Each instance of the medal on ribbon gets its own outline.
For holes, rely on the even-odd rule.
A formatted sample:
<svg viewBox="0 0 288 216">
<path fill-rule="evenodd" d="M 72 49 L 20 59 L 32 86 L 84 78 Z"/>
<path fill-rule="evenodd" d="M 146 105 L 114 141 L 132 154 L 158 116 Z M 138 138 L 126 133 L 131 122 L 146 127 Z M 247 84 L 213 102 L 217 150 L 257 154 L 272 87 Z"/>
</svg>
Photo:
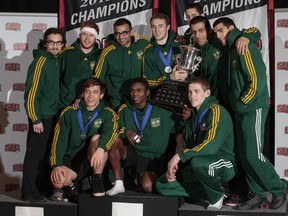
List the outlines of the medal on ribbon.
<svg viewBox="0 0 288 216">
<path fill-rule="evenodd" d="M 165 65 L 164 72 L 168 74 L 172 72 L 171 62 L 172 58 L 172 49 L 174 42 L 173 40 L 170 45 L 169 51 L 167 56 L 166 58 L 162 52 L 159 47 L 155 47 L 155 49 L 157 53 L 161 59 L 164 65 Z"/>
<path fill-rule="evenodd" d="M 81 133 L 81 135 L 80 135 L 83 140 L 85 140 L 87 135 L 87 130 L 90 124 L 96 119 L 99 114 L 99 112 L 101 111 L 97 110 L 95 112 L 88 122 L 84 127 L 84 124 L 81 110 L 80 106 L 77 111 L 78 122 L 80 127 Z"/>
</svg>

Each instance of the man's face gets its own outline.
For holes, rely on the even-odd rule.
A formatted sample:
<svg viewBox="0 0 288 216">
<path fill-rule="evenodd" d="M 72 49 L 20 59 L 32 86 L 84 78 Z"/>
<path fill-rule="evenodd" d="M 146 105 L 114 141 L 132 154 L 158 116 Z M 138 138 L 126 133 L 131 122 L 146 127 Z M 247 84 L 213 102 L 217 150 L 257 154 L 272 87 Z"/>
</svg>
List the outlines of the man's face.
<svg viewBox="0 0 288 216">
<path fill-rule="evenodd" d="M 130 87 L 130 97 L 135 106 L 140 109 L 145 107 L 148 95 L 150 94 L 150 90 L 149 89 L 145 89 L 145 86 L 141 83 L 139 83 L 135 82 L 137 83 L 132 83 Z"/>
<path fill-rule="evenodd" d="M 223 25 L 223 23 L 220 23 L 214 27 L 214 32 L 216 33 L 218 40 L 223 44 L 221 45 L 226 46 L 228 41 L 228 35 L 230 34 L 228 34 L 233 28 L 234 30 L 234 26 L 232 24 L 229 28 Z"/>
<path fill-rule="evenodd" d="M 190 8 L 186 10 L 185 11 L 186 18 L 187 20 L 187 24 L 190 25 L 190 22 L 194 17 L 199 16 L 204 16 L 204 14 L 202 14 L 198 13 L 196 9 L 194 8 Z"/>
<path fill-rule="evenodd" d="M 94 110 L 96 108 L 100 101 L 100 99 L 102 99 L 104 95 L 101 91 L 100 88 L 100 86 L 96 85 L 95 85 L 87 88 L 86 87 L 83 93 L 82 91 L 82 96 L 85 104 L 88 110 Z"/>
<path fill-rule="evenodd" d="M 210 95 L 210 90 L 206 90 L 205 92 L 200 83 L 190 83 L 188 87 L 188 98 L 191 104 L 191 106 L 197 110 L 199 110 L 199 109 L 206 98 L 207 97 Z"/>
<path fill-rule="evenodd" d="M 126 24 L 119 26 L 115 26 L 114 32 L 114 36 L 117 41 L 121 46 L 128 47 L 131 45 L 131 30 L 128 24 Z"/>
<path fill-rule="evenodd" d="M 160 19 L 156 18 L 158 19 L 153 19 L 151 22 L 152 33 L 155 39 L 158 44 L 163 45 L 167 42 L 168 34 L 168 30 L 170 29 L 170 25 L 167 25 L 165 21 L 165 19 Z"/>
<path fill-rule="evenodd" d="M 62 50 L 64 45 L 62 35 L 60 34 L 51 34 L 47 36 L 47 41 L 45 45 L 46 47 L 46 52 L 50 53 L 54 56 L 57 56 Z"/>
<path fill-rule="evenodd" d="M 94 34 L 87 32 L 82 32 L 79 34 L 80 42 L 80 47 L 84 49 L 91 49 L 96 43 L 96 38 Z"/>
<path fill-rule="evenodd" d="M 191 25 L 191 29 L 192 35 L 193 40 L 199 45 L 201 46 L 205 45 L 208 41 L 208 37 L 204 22 L 198 22 L 198 23 Z"/>
</svg>

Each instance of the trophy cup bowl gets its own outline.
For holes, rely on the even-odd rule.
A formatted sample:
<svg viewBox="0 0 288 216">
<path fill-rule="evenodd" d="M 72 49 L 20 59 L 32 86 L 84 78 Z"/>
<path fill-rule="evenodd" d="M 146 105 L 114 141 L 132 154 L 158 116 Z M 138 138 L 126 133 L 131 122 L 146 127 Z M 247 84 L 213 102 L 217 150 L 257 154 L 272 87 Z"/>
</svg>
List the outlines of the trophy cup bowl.
<svg viewBox="0 0 288 216">
<path fill-rule="evenodd" d="M 181 46 L 180 47 L 180 54 L 178 54 L 176 58 L 178 66 L 179 69 L 183 69 L 188 71 L 189 75 L 190 74 L 194 72 L 198 69 L 199 65 L 202 60 L 202 59 L 200 56 L 200 50 L 190 45 L 183 45 Z"/>
</svg>

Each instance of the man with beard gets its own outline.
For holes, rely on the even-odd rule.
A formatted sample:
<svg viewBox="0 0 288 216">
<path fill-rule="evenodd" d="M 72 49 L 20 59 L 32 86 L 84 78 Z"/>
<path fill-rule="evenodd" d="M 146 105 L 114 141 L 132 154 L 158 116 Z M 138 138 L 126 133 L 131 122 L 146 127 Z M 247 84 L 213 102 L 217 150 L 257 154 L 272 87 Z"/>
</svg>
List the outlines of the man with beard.
<svg viewBox="0 0 288 216">
<path fill-rule="evenodd" d="M 49 177 L 50 170 L 47 161 L 50 149 L 50 141 L 55 124 L 55 117 L 58 111 L 59 85 L 60 64 L 57 56 L 61 51 L 65 43 L 65 38 L 64 34 L 60 29 L 54 28 L 50 28 L 45 31 L 43 39 L 38 45 L 38 49 L 33 51 L 34 60 L 30 65 L 27 74 L 25 86 L 24 101 L 25 108 L 28 116 L 29 128 L 27 138 L 26 152 L 23 164 L 22 195 L 22 201 L 37 202 L 45 201 L 45 196 L 50 188 L 47 180 Z"/>
</svg>

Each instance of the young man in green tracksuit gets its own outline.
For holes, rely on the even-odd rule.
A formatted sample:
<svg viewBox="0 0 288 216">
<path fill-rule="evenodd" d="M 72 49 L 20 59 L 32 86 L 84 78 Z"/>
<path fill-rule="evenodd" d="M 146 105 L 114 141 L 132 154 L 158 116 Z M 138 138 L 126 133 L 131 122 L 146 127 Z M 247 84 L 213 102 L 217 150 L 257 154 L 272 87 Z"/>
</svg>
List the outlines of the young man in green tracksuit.
<svg viewBox="0 0 288 216">
<path fill-rule="evenodd" d="M 83 100 L 80 103 L 78 109 L 68 106 L 62 112 L 59 121 L 56 126 L 51 151 L 50 160 L 50 164 L 52 168 L 51 177 L 52 184 L 54 188 L 54 193 L 51 198 L 54 200 L 63 200 L 63 187 L 72 186 L 73 182 L 81 179 L 89 175 L 89 167 L 93 168 L 92 189 L 92 196 L 103 196 L 105 193 L 102 174 L 105 163 L 108 157 L 108 151 L 114 143 L 118 135 L 117 130 L 118 129 L 117 114 L 110 108 L 106 106 L 104 101 L 100 100 L 103 98 L 105 89 L 104 85 L 99 79 L 93 78 L 88 78 L 83 84 L 82 96 Z M 87 150 L 88 152 L 88 161 L 87 159 Z"/>
<path fill-rule="evenodd" d="M 123 183 L 121 172 L 121 158 L 125 157 L 124 167 L 132 167 L 139 178 L 142 189 L 146 192 L 152 192 L 153 190 L 154 183 L 161 171 L 161 163 L 165 152 L 167 148 L 170 134 L 173 130 L 178 117 L 171 112 L 151 104 L 147 100 L 150 93 L 148 82 L 144 79 L 139 77 L 131 80 L 130 89 L 130 95 L 131 101 L 124 104 L 120 107 L 118 112 L 119 116 L 119 131 L 120 135 L 115 144 L 109 151 L 109 159 L 116 179 L 114 187 L 106 192 L 107 195 L 115 195 L 119 193 L 123 193 L 125 190 Z"/>
<path fill-rule="evenodd" d="M 28 118 L 29 128 L 27 138 L 27 145 L 26 152 L 23 164 L 22 193 L 22 197 L 23 201 L 28 201 L 33 202 L 45 200 L 44 194 L 50 193 L 51 185 L 47 182 L 50 172 L 49 164 L 47 162 L 49 155 L 51 138 L 56 119 L 55 118 L 58 111 L 59 85 L 59 71 L 60 71 L 58 55 L 64 46 L 65 42 L 64 34 L 60 29 L 54 28 L 50 28 L 45 31 L 43 39 L 38 45 L 38 49 L 33 51 L 34 60 L 29 67 L 25 84 L 24 103 Z"/>
<path fill-rule="evenodd" d="M 187 71 L 178 69 L 176 71 L 176 58 L 177 54 L 180 54 L 180 45 L 175 39 L 175 34 L 170 29 L 170 20 L 168 16 L 161 13 L 157 13 L 151 17 L 150 22 L 151 27 L 153 36 L 150 40 L 150 42 L 145 49 L 143 59 L 143 66 L 142 70 L 143 76 L 148 82 L 150 87 L 153 88 L 166 81 L 167 80 L 173 80 L 184 81 L 187 76 Z"/>
<path fill-rule="evenodd" d="M 95 67 L 95 63 L 97 59 L 100 54 L 100 50 L 96 44 L 96 38 L 99 31 L 98 25 L 91 21 L 86 21 L 81 24 L 79 37 L 71 46 L 66 48 L 59 56 L 60 60 L 61 67 L 60 88 L 60 93 L 59 104 L 61 109 L 65 108 L 66 106 L 70 105 L 81 95 L 81 91 L 82 83 L 86 78 L 92 77 Z"/>
<path fill-rule="evenodd" d="M 187 115 L 189 109 L 187 106 L 183 111 L 183 118 L 186 122 L 184 130 L 184 140 L 185 148 L 171 159 L 168 164 L 167 173 L 162 175 L 156 182 L 155 187 L 160 194 L 170 196 L 179 195 L 192 198 L 192 200 L 197 201 L 204 199 L 209 201 L 208 209 L 221 209 L 224 197 L 224 190 L 221 185 L 221 182 L 227 182 L 232 179 L 235 174 L 234 163 L 234 146 L 233 125 L 231 117 L 225 108 L 220 105 L 215 97 L 211 95 L 210 86 L 208 80 L 202 77 L 195 77 L 188 85 L 188 96 L 192 109 L 192 116 Z"/>
<path fill-rule="evenodd" d="M 106 39 L 110 44 L 109 46 L 104 49 L 98 61 L 97 66 L 95 70 L 94 76 L 99 78 L 106 83 L 107 88 L 107 92 L 110 101 L 110 105 L 113 109 L 117 109 L 123 103 L 125 98 L 129 97 L 129 90 L 128 88 L 130 79 L 141 76 L 141 72 L 142 58 L 144 50 L 148 43 L 148 39 L 141 37 L 136 41 L 134 37 L 131 32 L 132 30 L 132 26 L 130 21 L 124 18 L 119 18 L 114 24 L 114 33 L 107 36 Z"/>
<path fill-rule="evenodd" d="M 282 206 L 286 201 L 286 185 L 280 179 L 273 166 L 262 153 L 264 141 L 264 127 L 269 107 L 269 99 L 265 64 L 263 61 L 261 53 L 254 43 L 249 43 L 248 49 L 244 55 L 238 55 L 235 46 L 235 41 L 242 32 L 236 28 L 234 21 L 229 18 L 225 17 L 216 20 L 213 25 L 214 30 L 221 43 L 229 49 L 229 67 L 227 73 L 228 80 L 225 85 L 229 101 L 234 114 L 238 151 L 239 157 L 246 174 L 246 178 L 250 190 L 254 195 L 247 201 L 234 207 L 238 210 L 246 210 L 256 208 L 267 202 L 265 190 L 268 190 L 272 195 L 271 208 L 276 209 Z"/>
</svg>

